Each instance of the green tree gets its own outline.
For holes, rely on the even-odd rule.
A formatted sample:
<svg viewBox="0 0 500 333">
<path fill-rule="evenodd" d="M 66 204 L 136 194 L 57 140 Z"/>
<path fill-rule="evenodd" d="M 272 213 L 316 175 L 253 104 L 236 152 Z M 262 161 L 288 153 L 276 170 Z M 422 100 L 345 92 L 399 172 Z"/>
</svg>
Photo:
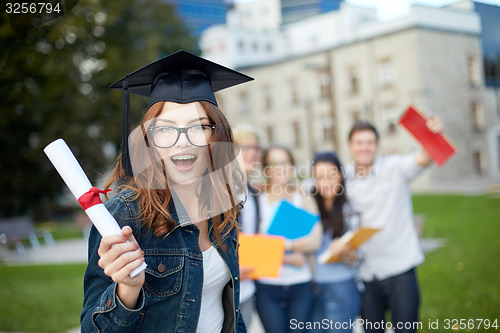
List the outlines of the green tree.
<svg viewBox="0 0 500 333">
<path fill-rule="evenodd" d="M 107 86 L 125 75 L 160 57 L 180 49 L 192 50 L 196 49 L 196 42 L 170 5 L 161 0 L 84 0 L 73 6 L 64 15 L 36 27 L 26 27 L 27 18 L 0 16 L 0 129 L 1 140 L 0 161 L 0 216 L 8 216 L 30 213 L 37 219 L 50 217 L 56 206 L 56 197 L 62 194 L 65 186 L 43 152 L 43 146 L 60 137 L 64 138 L 75 154 L 93 183 L 102 178 L 113 161 L 103 152 L 106 145 L 119 149 L 121 130 L 121 92 L 109 90 Z M 145 101 L 141 98 L 133 96 L 131 106 L 133 118 L 137 119 L 144 110 Z"/>
</svg>

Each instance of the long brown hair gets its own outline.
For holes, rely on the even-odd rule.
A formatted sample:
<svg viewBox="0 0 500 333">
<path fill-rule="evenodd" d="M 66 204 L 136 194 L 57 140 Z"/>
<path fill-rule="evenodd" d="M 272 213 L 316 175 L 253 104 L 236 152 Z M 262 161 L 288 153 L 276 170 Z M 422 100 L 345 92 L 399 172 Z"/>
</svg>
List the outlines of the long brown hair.
<svg viewBox="0 0 500 333">
<path fill-rule="evenodd" d="M 337 155 L 332 152 L 324 152 L 316 154 L 313 160 L 313 166 L 320 162 L 326 162 L 336 167 L 338 172 L 343 176 L 340 184 L 341 188 L 340 193 L 338 193 L 331 207 L 327 207 L 324 202 L 324 199 L 319 190 L 315 185 L 312 191 L 317 204 L 320 214 L 323 227 L 324 233 L 330 233 L 333 239 L 342 236 L 345 230 L 345 224 L 343 210 L 344 205 L 347 201 L 345 181 L 342 165 Z"/>
<path fill-rule="evenodd" d="M 168 209 L 171 203 L 172 195 L 162 167 L 157 164 L 149 167 L 126 179 L 121 162 L 121 153 L 120 153 L 113 171 L 107 181 L 105 187 L 108 188 L 114 183 L 120 184 L 117 191 L 127 188 L 133 190 L 136 194 L 132 199 L 140 199 L 140 213 L 144 225 L 154 232 L 156 236 L 166 236 L 172 231 L 176 224 Z M 216 125 L 212 133 L 210 142 L 222 142 L 233 143 L 232 131 L 226 118 L 216 106 L 208 102 L 200 101 L 211 123 Z M 231 208 L 223 213 L 224 218 L 223 222 L 220 214 L 212 218 L 215 240 L 222 247 L 222 240 L 233 228 L 237 228 L 236 218 L 238 209 L 233 200 L 231 200 Z M 209 153 L 212 171 L 228 165 L 234 157 L 233 152 L 207 146 Z M 151 106 L 138 127 L 142 130 L 137 132 L 149 146 L 146 126 L 151 125 L 152 121 L 161 114 L 165 102 L 158 102 Z M 235 193 L 235 184 L 228 177 L 221 180 L 211 180 L 210 193 L 217 196 L 223 191 L 227 191 L 231 199 Z M 145 156 L 136 156 L 135 159 L 148 158 L 151 153 L 151 149 L 137 149 L 139 153 Z M 131 136 L 131 150 L 134 145 L 134 138 Z M 137 186 L 139 182 L 150 186 Z M 201 202 L 200 205 L 207 205 L 207 202 Z"/>
</svg>

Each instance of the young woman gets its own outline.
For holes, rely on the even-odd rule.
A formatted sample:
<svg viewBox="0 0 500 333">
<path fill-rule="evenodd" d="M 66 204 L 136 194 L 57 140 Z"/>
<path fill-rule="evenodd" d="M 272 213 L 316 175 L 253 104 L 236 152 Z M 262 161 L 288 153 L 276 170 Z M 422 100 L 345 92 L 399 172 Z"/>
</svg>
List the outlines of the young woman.
<svg viewBox="0 0 500 333">
<path fill-rule="evenodd" d="M 351 332 L 351 321 L 354 321 L 360 310 L 360 299 L 355 278 L 355 269 L 353 265 L 355 253 L 338 239 L 347 231 L 359 227 L 358 216 L 349 205 L 346 196 L 344 178 L 340 161 L 335 153 L 326 152 L 316 154 L 313 163 L 313 169 L 315 181 L 313 192 L 321 217 L 323 229 L 323 237 L 320 249 L 317 253 L 317 257 L 329 248 L 337 256 L 341 258 L 338 262 L 322 264 L 316 261 L 314 273 L 315 289 L 315 302 L 313 320 L 317 322 L 327 319 L 333 324 L 327 327 L 319 328 L 314 332 Z"/>
<path fill-rule="evenodd" d="M 303 330 L 295 330 L 293 325 L 294 321 L 301 322 L 309 321 L 313 302 L 312 285 L 312 271 L 307 259 L 307 254 L 313 252 L 318 248 L 321 238 L 321 226 L 318 221 L 308 236 L 291 241 L 287 240 L 287 250 L 279 276 L 275 278 L 264 278 L 257 280 L 256 307 L 266 332 L 271 333 L 302 332 Z M 294 163 L 291 153 L 285 148 L 281 146 L 273 146 L 264 152 L 262 165 L 266 179 L 266 190 L 259 198 L 260 211 L 262 219 L 260 227 L 260 233 L 265 234 L 269 228 L 273 215 L 273 205 L 278 204 L 284 199 L 297 207 L 311 211 L 315 209 L 313 200 L 300 195 L 296 187 L 291 183 Z"/>
<path fill-rule="evenodd" d="M 82 332 L 245 332 L 245 326 L 239 313 L 239 272 L 237 250 L 236 202 L 231 199 L 221 205 L 221 200 L 234 197 L 238 190 L 232 178 L 237 172 L 230 167 L 233 151 L 217 148 L 217 143 L 232 144 L 232 135 L 227 120 L 218 108 L 212 89 L 214 71 L 225 71 L 236 77 L 240 74 L 182 51 L 149 65 L 149 71 L 155 72 L 151 81 L 150 106 L 143 120 L 130 137 L 130 159 L 133 175 L 127 169 L 126 154 L 122 153 L 106 187 L 118 183 L 117 193 L 105 204 L 122 228 L 122 234 L 101 238 L 94 228 L 89 239 L 89 261 L 84 280 L 84 305 L 81 317 Z M 145 261 L 148 268 L 134 277 L 130 277 L 131 272 Z M 140 70 L 127 77 L 126 88 L 133 92 L 132 84 Z"/>
</svg>

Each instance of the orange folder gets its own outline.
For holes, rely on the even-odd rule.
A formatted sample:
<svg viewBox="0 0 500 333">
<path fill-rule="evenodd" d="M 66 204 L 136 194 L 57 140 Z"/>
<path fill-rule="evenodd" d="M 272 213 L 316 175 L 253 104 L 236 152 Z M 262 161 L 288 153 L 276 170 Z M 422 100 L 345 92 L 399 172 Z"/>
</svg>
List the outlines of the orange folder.
<svg viewBox="0 0 500 333">
<path fill-rule="evenodd" d="M 254 269 L 249 275 L 250 278 L 255 279 L 263 277 L 276 277 L 279 275 L 280 269 L 283 263 L 283 259 L 285 251 L 285 243 L 283 237 L 263 235 L 252 235 L 240 233 L 239 238 L 239 262 L 241 267 L 246 267 Z"/>
<path fill-rule="evenodd" d="M 426 125 L 426 117 L 412 106 L 409 106 L 405 113 L 400 118 L 399 123 L 409 131 L 422 146 L 429 155 L 436 163 L 437 165 L 442 166 L 451 156 L 455 154 L 456 149 L 450 141 L 441 133 L 435 133 L 429 130 Z"/>
</svg>

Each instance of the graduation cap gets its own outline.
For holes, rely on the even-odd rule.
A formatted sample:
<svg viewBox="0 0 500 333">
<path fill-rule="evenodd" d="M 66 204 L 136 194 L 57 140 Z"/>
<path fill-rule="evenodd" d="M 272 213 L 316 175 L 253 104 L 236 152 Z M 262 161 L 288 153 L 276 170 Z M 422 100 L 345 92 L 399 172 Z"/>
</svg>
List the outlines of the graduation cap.
<svg viewBox="0 0 500 333">
<path fill-rule="evenodd" d="M 149 107 L 160 101 L 169 101 L 177 103 L 189 103 L 197 101 L 207 101 L 217 106 L 214 92 L 236 85 L 253 80 L 253 78 L 185 51 L 181 50 L 156 61 L 128 75 L 108 87 L 123 90 L 122 140 L 122 165 L 126 176 L 132 176 L 132 170 L 128 148 L 128 138 L 130 131 L 130 109 L 129 92 L 143 96 L 149 97 Z"/>
</svg>

